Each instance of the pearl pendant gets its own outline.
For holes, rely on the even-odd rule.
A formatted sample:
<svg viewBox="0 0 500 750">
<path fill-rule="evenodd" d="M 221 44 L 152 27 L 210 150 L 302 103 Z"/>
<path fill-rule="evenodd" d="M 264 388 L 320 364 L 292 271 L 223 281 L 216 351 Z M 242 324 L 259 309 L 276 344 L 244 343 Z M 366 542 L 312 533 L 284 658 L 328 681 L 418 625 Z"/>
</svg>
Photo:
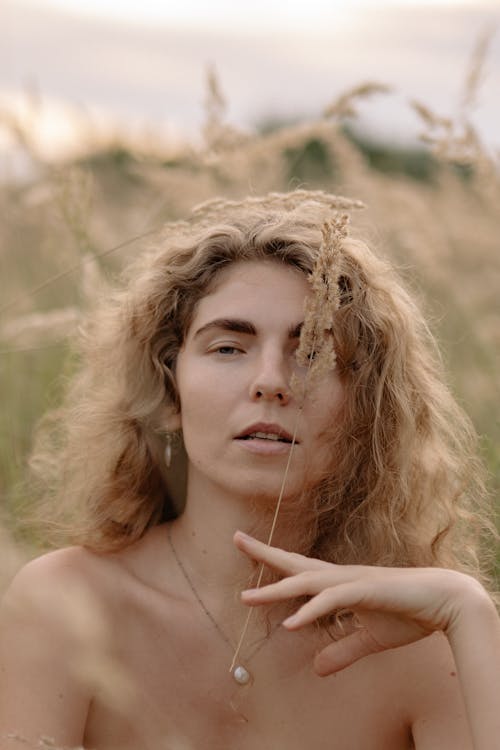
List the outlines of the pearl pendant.
<svg viewBox="0 0 500 750">
<path fill-rule="evenodd" d="M 243 685 L 247 684 L 250 680 L 251 676 L 249 672 L 246 668 L 241 665 L 237 665 L 234 669 L 232 673 L 233 678 L 238 684 Z"/>
</svg>

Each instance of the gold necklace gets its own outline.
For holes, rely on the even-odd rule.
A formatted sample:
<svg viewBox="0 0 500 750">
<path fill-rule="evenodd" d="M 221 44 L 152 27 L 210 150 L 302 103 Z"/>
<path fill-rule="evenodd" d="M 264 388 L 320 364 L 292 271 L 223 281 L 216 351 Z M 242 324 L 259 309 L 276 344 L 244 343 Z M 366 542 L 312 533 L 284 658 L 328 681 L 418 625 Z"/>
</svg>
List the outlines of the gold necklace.
<svg viewBox="0 0 500 750">
<path fill-rule="evenodd" d="M 234 645 L 204 603 L 179 556 L 173 543 L 170 526 L 168 524 L 167 529 L 167 536 L 170 547 L 179 569 L 200 606 L 213 625 L 220 636 L 233 652 L 235 651 Z M 232 665 L 231 674 L 238 685 L 243 686 L 253 681 L 253 676 L 247 667 L 240 663 Z M 261 643 L 260 642 L 249 656 L 247 661 L 248 663 L 269 640 L 280 624 L 279 622 Z"/>
</svg>

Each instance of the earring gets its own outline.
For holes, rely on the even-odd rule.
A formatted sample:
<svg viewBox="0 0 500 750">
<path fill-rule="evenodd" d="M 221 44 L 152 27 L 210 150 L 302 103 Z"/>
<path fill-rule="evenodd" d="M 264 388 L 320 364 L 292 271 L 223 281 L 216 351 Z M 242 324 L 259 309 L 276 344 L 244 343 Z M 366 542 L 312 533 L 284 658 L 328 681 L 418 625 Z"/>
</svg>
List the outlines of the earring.
<svg viewBox="0 0 500 750">
<path fill-rule="evenodd" d="M 171 433 L 167 433 L 166 438 L 166 443 L 164 451 L 164 458 L 167 469 L 170 467 L 172 459 L 172 437 Z"/>
</svg>

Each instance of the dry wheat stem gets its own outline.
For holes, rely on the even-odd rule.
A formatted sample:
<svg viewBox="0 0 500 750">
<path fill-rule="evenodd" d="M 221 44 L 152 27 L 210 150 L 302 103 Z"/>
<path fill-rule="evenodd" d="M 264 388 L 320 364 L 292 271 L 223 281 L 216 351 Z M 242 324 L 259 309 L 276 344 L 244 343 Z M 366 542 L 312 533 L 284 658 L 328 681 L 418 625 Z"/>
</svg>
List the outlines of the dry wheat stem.
<svg viewBox="0 0 500 750">
<path fill-rule="evenodd" d="M 44 351 L 60 346 L 64 345 L 68 338 L 66 337 L 47 343 L 34 346 L 30 346 L 8 349 L 0 349 L 0 356 L 6 356 L 14 354 L 22 354 L 27 353 Z"/>
<path fill-rule="evenodd" d="M 314 269 L 310 277 L 312 288 L 312 296 L 306 303 L 305 321 L 301 333 L 301 339 L 298 351 L 298 361 L 303 363 L 307 360 L 307 369 L 304 381 L 303 398 L 298 409 L 295 421 L 291 446 L 288 457 L 267 543 L 270 547 L 273 538 L 288 476 L 300 416 L 303 410 L 306 386 L 313 369 L 313 355 L 319 347 L 319 357 L 314 360 L 314 371 L 323 371 L 328 367 L 332 368 L 335 364 L 335 354 L 331 340 L 326 339 L 325 335 L 331 326 L 330 313 L 337 309 L 339 305 L 337 263 L 340 253 L 341 244 L 347 233 L 348 216 L 344 214 L 339 217 L 335 217 L 329 222 L 325 222 L 322 228 L 322 241 Z M 233 671 L 247 633 L 253 610 L 249 609 L 229 670 Z M 260 587 L 265 565 L 261 563 L 256 588 Z M 318 312 L 322 311 L 318 326 Z"/>
<path fill-rule="evenodd" d="M 54 283 L 70 275 L 84 266 L 85 264 L 97 259 L 103 258 L 133 243 L 146 237 L 157 233 L 159 230 L 156 228 L 140 234 L 99 253 L 91 255 L 86 255 L 81 261 L 65 270 L 51 277 L 44 282 L 10 301 L 0 309 L 0 315 L 20 302 L 30 298 Z"/>
<path fill-rule="evenodd" d="M 277 502 L 273 517 L 270 531 L 266 545 L 270 546 L 273 538 L 278 516 L 280 510 L 290 466 L 293 449 L 296 443 L 296 438 L 299 420 L 303 407 L 303 402 L 300 406 L 296 416 L 292 440 Z M 250 607 L 248 613 L 229 668 L 229 672 L 232 673 L 236 663 L 249 627 L 250 621 L 254 610 Z M 261 563 L 257 581 L 255 588 L 260 588 L 265 567 L 264 563 Z"/>
<path fill-rule="evenodd" d="M 304 407 L 306 388 L 313 374 L 320 374 L 335 367 L 335 353 L 332 340 L 328 335 L 331 329 L 332 322 L 331 315 L 339 308 L 338 271 L 342 242 L 347 235 L 347 229 L 349 218 L 347 214 L 342 214 L 323 224 L 322 231 L 322 241 L 313 270 L 309 278 L 312 288 L 312 296 L 306 300 L 305 311 L 305 318 L 296 355 L 299 364 L 308 364 L 303 383 L 302 397 L 295 420 L 291 445 L 267 542 L 270 547 L 273 538 L 289 472 L 300 416 Z M 231 674 L 238 659 L 249 626 L 253 611 L 252 607 L 248 612 L 229 670 Z M 255 588 L 260 588 L 265 566 L 263 562 L 260 567 L 257 582 Z M 318 352 L 318 356 L 314 360 L 312 355 Z"/>
<path fill-rule="evenodd" d="M 392 92 L 392 87 L 386 84 L 377 82 L 367 81 L 367 82 L 357 85 L 341 94 L 323 110 L 323 117 L 336 117 L 340 118 L 347 117 L 357 117 L 357 111 L 354 105 L 355 100 L 364 99 L 377 94 L 386 94 Z"/>
</svg>

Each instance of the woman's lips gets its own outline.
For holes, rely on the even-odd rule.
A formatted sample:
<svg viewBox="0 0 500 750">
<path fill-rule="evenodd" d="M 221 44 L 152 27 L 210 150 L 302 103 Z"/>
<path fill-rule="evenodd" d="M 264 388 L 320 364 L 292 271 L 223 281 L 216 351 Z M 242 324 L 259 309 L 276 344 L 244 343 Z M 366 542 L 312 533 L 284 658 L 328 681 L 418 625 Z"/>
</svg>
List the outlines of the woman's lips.
<svg viewBox="0 0 500 750">
<path fill-rule="evenodd" d="M 254 438 L 235 438 L 235 441 L 240 445 L 242 449 L 254 454 L 274 456 L 275 455 L 283 455 L 288 454 L 293 445 L 289 442 L 256 437 Z"/>
<path fill-rule="evenodd" d="M 243 429 L 234 439 L 246 452 L 264 456 L 273 456 L 288 455 L 293 445 L 292 440 L 292 436 L 280 423 L 267 422 L 256 422 Z M 295 439 L 295 445 L 299 442 Z"/>
<path fill-rule="evenodd" d="M 292 443 L 292 434 L 287 431 L 283 426 L 277 423 L 267 422 L 259 422 L 253 423 L 237 434 L 236 438 L 240 439 L 251 438 L 256 439 L 261 438 L 265 440 L 269 435 L 269 439 L 276 438 L 283 442 L 288 443 Z M 300 442 L 296 437 L 295 442 Z"/>
</svg>

